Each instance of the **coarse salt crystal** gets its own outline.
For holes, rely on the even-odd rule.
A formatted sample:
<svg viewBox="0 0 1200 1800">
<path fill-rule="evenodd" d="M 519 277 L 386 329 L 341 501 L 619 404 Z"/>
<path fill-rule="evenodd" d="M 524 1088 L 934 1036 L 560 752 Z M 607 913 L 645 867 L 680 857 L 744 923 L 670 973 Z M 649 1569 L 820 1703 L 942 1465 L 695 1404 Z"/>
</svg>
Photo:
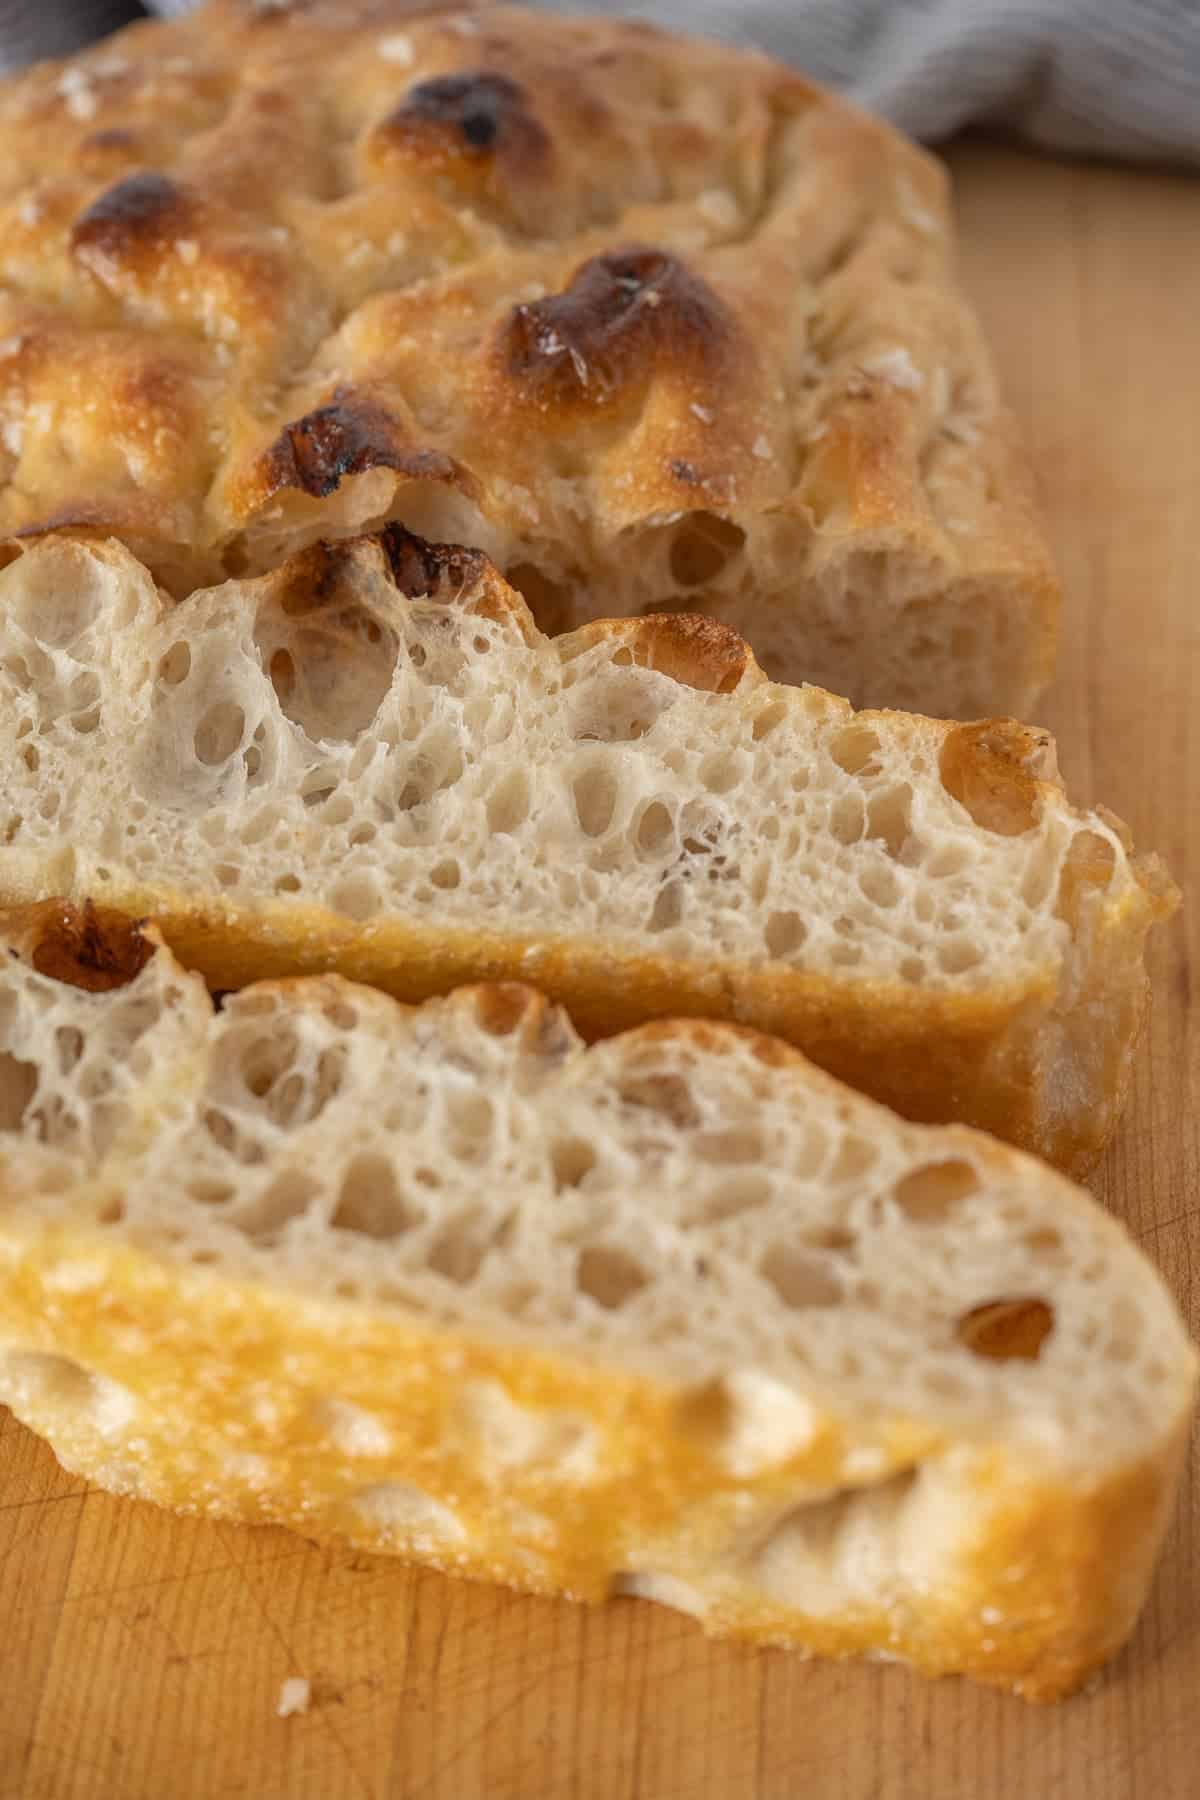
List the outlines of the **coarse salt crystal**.
<svg viewBox="0 0 1200 1800">
<path fill-rule="evenodd" d="M 714 417 L 712 410 L 698 403 L 691 403 L 690 410 L 693 415 L 705 425 L 712 424 Z"/>
</svg>

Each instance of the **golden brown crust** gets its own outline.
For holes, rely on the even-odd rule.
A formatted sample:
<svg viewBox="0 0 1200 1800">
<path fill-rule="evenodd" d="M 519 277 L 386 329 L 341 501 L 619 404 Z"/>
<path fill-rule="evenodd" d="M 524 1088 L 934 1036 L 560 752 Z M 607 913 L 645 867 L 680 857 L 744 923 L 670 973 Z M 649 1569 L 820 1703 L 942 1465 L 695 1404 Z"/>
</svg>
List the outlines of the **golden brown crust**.
<svg viewBox="0 0 1200 1800">
<path fill-rule="evenodd" d="M 0 531 L 21 532 L 69 522 L 106 525 L 133 544 L 173 592 L 274 560 L 318 534 L 427 514 L 433 491 L 473 529 L 451 529 L 572 594 L 566 622 L 652 603 L 707 610 L 747 628 L 768 670 L 931 710 L 1025 709 L 1051 666 L 1057 596 L 1022 462 L 973 318 L 953 281 L 943 176 L 916 147 L 775 63 L 630 23 L 556 18 L 501 6 L 470 15 L 395 3 L 260 8 L 218 0 L 187 21 L 137 27 L 75 62 L 36 69 L 0 93 L 0 275 Z M 722 583 L 702 567 L 639 575 L 641 538 L 669 531 L 682 514 L 733 533 L 739 577 Z M 899 672 L 871 664 L 856 607 L 885 641 L 902 612 L 907 622 Z M 999 632 L 982 675 L 949 641 L 961 634 Z M 918 654 L 922 618 L 947 672 Z"/>
<path fill-rule="evenodd" d="M 750 1484 L 733 1476 L 696 1422 L 706 1397 L 599 1364 L 404 1322 L 360 1306 L 329 1304 L 184 1267 L 68 1229 L 27 1237 L 9 1224 L 0 1238 L 0 1325 L 9 1344 L 118 1383 L 137 1405 L 136 1422 L 95 1418 L 74 1380 L 23 1393 L 16 1410 L 77 1474 L 184 1512 L 287 1525 L 313 1537 L 406 1554 L 447 1572 L 595 1602 L 623 1588 L 622 1571 L 640 1568 L 652 1545 L 658 1570 L 701 1601 L 706 1630 L 838 1656 L 884 1652 L 933 1675 L 959 1672 L 1039 1701 L 1070 1694 L 1121 1645 L 1136 1618 L 1168 1514 L 1189 1431 L 1185 1406 L 1153 1455 L 1095 1479 L 1065 1480 L 988 1444 L 955 1447 L 915 1422 L 891 1421 L 874 1481 L 904 1480 L 921 1467 L 950 1472 L 956 1503 L 969 1507 L 975 1530 L 945 1587 L 900 1596 L 894 1605 L 814 1616 L 763 1591 L 746 1550 L 775 1526 L 801 1493 L 845 1481 L 847 1441 L 838 1419 L 825 1418 L 808 1448 Z M 495 1474 L 454 1431 L 458 1398 L 478 1383 L 496 1383 L 534 1417 L 582 1419 L 598 1436 L 597 1476 L 571 1491 L 568 1526 L 549 1537 L 537 1527 L 561 1482 L 556 1469 L 506 1467 L 500 1496 Z M 393 1447 L 388 1455 L 352 1453 L 320 1426 L 330 1402 L 368 1414 Z M 395 1483 L 402 1511 L 374 1504 Z"/>
</svg>

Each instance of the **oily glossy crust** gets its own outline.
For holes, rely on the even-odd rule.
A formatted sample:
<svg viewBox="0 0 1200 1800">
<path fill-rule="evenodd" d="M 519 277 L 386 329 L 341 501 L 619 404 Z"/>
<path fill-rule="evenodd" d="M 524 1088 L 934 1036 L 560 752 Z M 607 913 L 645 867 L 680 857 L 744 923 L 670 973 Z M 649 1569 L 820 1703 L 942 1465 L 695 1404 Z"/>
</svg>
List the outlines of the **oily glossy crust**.
<svg viewBox="0 0 1200 1800">
<path fill-rule="evenodd" d="M 216 0 L 186 21 L 139 25 L 74 62 L 35 68 L 0 94 L 0 531 L 96 525 L 121 535 L 174 591 L 269 563 L 319 533 L 384 520 L 438 493 L 472 509 L 482 537 L 511 566 L 549 542 L 571 542 L 594 579 L 622 552 L 623 534 L 698 510 L 757 535 L 754 578 L 768 612 L 807 582 L 833 586 L 906 560 L 904 603 L 960 593 L 964 610 L 999 608 L 1027 640 L 1018 672 L 991 702 L 1022 712 L 1050 671 L 1057 598 L 1020 454 L 974 319 L 953 279 L 945 180 L 935 163 L 896 134 L 774 62 L 622 21 L 554 18 L 507 6 L 455 12 L 383 0 L 255 9 L 247 0 Z"/>
<path fill-rule="evenodd" d="M 653 1544 L 657 1565 L 707 1602 L 707 1630 L 839 1656 L 884 1651 L 930 1674 L 963 1673 L 1041 1701 L 1068 1694 L 1117 1649 L 1133 1626 L 1161 1539 L 1187 1437 L 1186 1382 L 1181 1371 L 1179 1421 L 1166 1423 L 1156 1453 L 1110 1472 L 1068 1480 L 1021 1465 L 984 1441 L 961 1471 L 979 1527 L 955 1581 L 880 1611 L 808 1618 L 738 1575 L 732 1543 L 779 1516 L 798 1492 L 838 1483 L 846 1441 L 861 1421 L 825 1417 L 810 1450 L 749 1483 L 732 1479 L 695 1425 L 698 1395 L 623 1369 L 462 1334 L 188 1269 L 131 1248 L 114 1248 L 72 1225 L 26 1235 L 10 1216 L 0 1237 L 0 1332 L 16 1348 L 48 1352 L 120 1382 L 140 1402 L 135 1427 L 100 1430 L 83 1415 L 28 1399 L 15 1410 L 50 1442 L 66 1467 L 106 1487 L 190 1513 L 288 1525 L 311 1537 L 407 1555 L 444 1571 L 594 1602 L 619 1589 L 616 1578 Z M 603 1449 L 594 1478 L 571 1493 L 552 1544 L 526 1535 L 522 1521 L 563 1502 L 556 1473 L 507 1469 L 501 1505 L 489 1473 L 455 1447 L 445 1424 L 464 1382 L 496 1380 L 529 1412 L 579 1416 L 597 1429 Z M 452 1507 L 463 1534 L 371 1522 L 352 1497 L 392 1480 Z M 371 1413 L 393 1437 L 390 1456 L 347 1455 L 313 1424 L 329 1396 Z M 894 1420 L 880 1478 L 952 1449 L 927 1427 Z M 1007 1625 L 997 1628 L 991 1604 L 1002 1593 Z"/>
</svg>

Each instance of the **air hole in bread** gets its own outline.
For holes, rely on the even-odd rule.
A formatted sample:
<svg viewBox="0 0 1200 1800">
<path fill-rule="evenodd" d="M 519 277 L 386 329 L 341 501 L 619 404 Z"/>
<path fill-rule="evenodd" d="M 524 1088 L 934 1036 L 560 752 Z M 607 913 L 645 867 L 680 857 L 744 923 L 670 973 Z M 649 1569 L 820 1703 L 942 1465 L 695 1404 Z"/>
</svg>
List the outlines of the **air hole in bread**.
<svg viewBox="0 0 1200 1800">
<path fill-rule="evenodd" d="M 386 1157 L 375 1153 L 362 1152 L 352 1158 L 343 1175 L 331 1223 L 335 1228 L 379 1240 L 393 1239 L 409 1231 L 422 1220 L 423 1214 L 408 1201 L 401 1190 L 394 1169 Z"/>
<path fill-rule="evenodd" d="M 167 688 L 178 688 L 189 676 L 193 662 L 193 652 L 180 636 L 158 663 L 158 679 L 166 683 Z"/>
<path fill-rule="evenodd" d="M 844 1300 L 843 1288 L 827 1261 L 820 1257 L 788 1244 L 777 1244 L 769 1249 L 760 1262 L 760 1272 L 786 1307 L 798 1310 L 836 1306 Z"/>
<path fill-rule="evenodd" d="M 618 790 L 616 778 L 612 770 L 598 763 L 589 766 L 575 776 L 572 785 L 576 814 L 581 830 L 590 837 L 601 837 L 611 825 Z"/>
<path fill-rule="evenodd" d="M 204 1176 L 197 1176 L 188 1181 L 187 1190 L 190 1197 L 204 1206 L 218 1206 L 225 1205 L 235 1197 L 236 1189 L 232 1183 L 216 1178 Z"/>
<path fill-rule="evenodd" d="M 946 791 L 964 807 L 978 826 L 1002 836 L 1018 836 L 1036 826 L 1038 815 L 1038 796 L 1035 778 L 1026 763 L 1027 753 L 1020 729 L 1003 720 L 955 727 L 944 740 L 939 761 L 939 775 Z"/>
<path fill-rule="evenodd" d="M 703 1164 L 715 1163 L 724 1164 L 757 1163 L 764 1160 L 767 1154 L 764 1134 L 752 1126 L 731 1126 L 721 1130 L 701 1133 L 695 1140 L 694 1149 Z"/>
<path fill-rule="evenodd" d="M 594 1149 L 586 1140 L 576 1137 L 555 1140 L 550 1146 L 550 1159 L 553 1178 L 557 1190 L 578 1188 L 596 1166 L 597 1158 Z"/>
<path fill-rule="evenodd" d="M 655 898 L 647 925 L 648 930 L 655 933 L 673 928 L 680 924 L 683 914 L 683 895 L 680 883 L 674 880 L 661 888 Z"/>
<path fill-rule="evenodd" d="M 685 1227 L 717 1224 L 767 1204 L 773 1196 L 773 1185 L 769 1177 L 759 1171 L 745 1170 L 726 1177 L 702 1194 L 686 1202 L 680 1221 Z"/>
<path fill-rule="evenodd" d="M 942 941 L 937 948 L 937 957 L 940 968 L 947 974 L 961 974 L 977 966 L 983 959 L 984 952 L 977 943 L 966 937 L 957 937 Z"/>
<path fill-rule="evenodd" d="M 830 817 L 830 830 L 839 843 L 847 846 L 860 842 L 867 829 L 867 814 L 862 795 L 857 790 L 840 795 L 832 809 Z"/>
<path fill-rule="evenodd" d="M 89 735 L 97 729 L 100 721 L 99 692 L 99 678 L 92 673 L 72 683 L 72 702 L 81 709 L 71 715 L 70 722 L 74 730 L 81 735 Z"/>
<path fill-rule="evenodd" d="M 863 895 L 871 904 L 887 910 L 896 905 L 900 897 L 900 888 L 897 878 L 887 866 L 869 865 L 859 874 L 858 885 Z"/>
<path fill-rule="evenodd" d="M 459 887 L 461 880 L 461 867 L 455 858 L 446 858 L 434 867 L 430 875 L 430 881 L 435 888 L 444 891 L 451 891 Z"/>
<path fill-rule="evenodd" d="M 736 755 L 726 752 L 717 752 L 706 757 L 700 766 L 698 773 L 699 782 L 710 792 L 717 795 L 722 795 L 732 790 L 741 780 L 743 772 L 740 759 Z"/>
<path fill-rule="evenodd" d="M 870 839 L 882 839 L 889 854 L 895 858 L 900 857 L 910 833 L 911 823 L 912 788 L 906 783 L 879 793 L 872 794 L 867 803 L 866 836 Z"/>
<path fill-rule="evenodd" d="M 475 992 L 474 1015 L 481 1028 L 490 1035 L 502 1038 L 511 1036 L 536 1006 L 529 990 L 515 983 L 482 985 Z"/>
<path fill-rule="evenodd" d="M 18 1131 L 38 1087 L 38 1069 L 34 1064 L 17 1058 L 9 1052 L 0 1052 L 0 1130 Z"/>
<path fill-rule="evenodd" d="M 717 578 L 745 545 L 745 533 L 739 526 L 710 512 L 697 510 L 685 516 L 675 529 L 669 552 L 669 566 L 672 579 L 683 588 L 698 587 Z"/>
<path fill-rule="evenodd" d="M 608 671 L 594 682 L 581 681 L 576 692 L 571 735 L 578 741 L 635 742 L 648 732 L 663 709 L 670 704 L 672 697 L 665 683 L 631 667 L 624 677 L 615 677 Z M 632 665 L 632 652 L 627 647 L 615 649 L 611 658 L 615 666 L 623 659 Z"/>
<path fill-rule="evenodd" d="M 523 769 L 513 769 L 503 776 L 487 798 L 486 809 L 489 829 L 493 833 L 512 833 L 519 829 L 529 814 L 531 795 L 528 776 Z"/>
<path fill-rule="evenodd" d="M 478 1273 L 488 1247 L 477 1235 L 478 1222 L 472 1213 L 463 1213 L 450 1220 L 441 1230 L 430 1249 L 428 1256 L 428 1267 L 434 1273 L 459 1285 L 466 1285 L 472 1282 Z"/>
<path fill-rule="evenodd" d="M 473 1162 L 482 1160 L 490 1148 L 495 1122 L 495 1106 L 489 1097 L 481 1091 L 466 1090 L 447 1093 L 445 1105 L 447 1144 L 452 1154 L 462 1161 Z"/>
<path fill-rule="evenodd" d="M 84 1048 L 83 1034 L 78 1028 L 70 1026 L 60 1026 L 56 1028 L 54 1040 L 59 1073 L 64 1077 L 70 1075 L 81 1059 Z"/>
<path fill-rule="evenodd" d="M 612 1245 L 594 1245 L 582 1250 L 578 1259 L 576 1279 L 578 1290 L 606 1310 L 616 1310 L 622 1307 L 647 1285 L 649 1278 L 639 1263 L 624 1250 Z"/>
<path fill-rule="evenodd" d="M 859 1134 L 847 1129 L 842 1138 L 836 1155 L 828 1173 L 829 1180 L 836 1183 L 847 1183 L 860 1181 L 877 1162 L 878 1154 L 875 1146 Z"/>
<path fill-rule="evenodd" d="M 980 1179 L 974 1167 L 968 1162 L 957 1159 L 922 1165 L 896 1183 L 892 1193 L 896 1203 L 907 1217 L 919 1222 L 937 1223 L 946 1220 L 961 1202 L 977 1192 L 980 1186 Z"/>
<path fill-rule="evenodd" d="M 1054 1326 L 1054 1311 L 1047 1302 L 1036 1297 L 995 1299 L 973 1308 L 958 1321 L 956 1332 L 959 1339 L 973 1354 L 992 1360 L 1036 1360 Z"/>
<path fill-rule="evenodd" d="M 798 950 L 804 943 L 808 934 L 806 925 L 798 913 L 791 911 L 777 911 L 769 914 L 764 930 L 764 941 L 767 952 L 773 959 L 783 959 Z"/>
<path fill-rule="evenodd" d="M 221 700 L 211 705 L 202 716 L 194 734 L 194 748 L 198 761 L 207 766 L 223 765 L 241 746 L 245 733 L 245 715 L 242 708 L 233 702 Z"/>
<path fill-rule="evenodd" d="M 795 1506 L 775 1526 L 754 1557 L 754 1573 L 768 1595 L 814 1616 L 838 1614 L 878 1602 L 874 1571 L 901 1564 L 905 1515 L 916 1494 L 920 1472 L 909 1469 L 865 1488 L 849 1487 Z"/>
<path fill-rule="evenodd" d="M 330 896 L 333 908 L 348 918 L 361 922 L 374 917 L 383 907 L 383 897 L 379 882 L 373 874 L 363 871 L 342 879 L 332 891 Z"/>
<path fill-rule="evenodd" d="M 971 860 L 969 851 L 964 845 L 957 843 L 948 843 L 934 850 L 923 865 L 924 872 L 929 878 L 937 880 L 952 878 L 967 868 Z"/>
<path fill-rule="evenodd" d="M 553 637 L 568 630 L 574 621 L 574 590 L 569 582 L 553 580 L 542 570 L 530 563 L 518 563 L 506 571 L 506 578 L 525 600 L 540 630 Z"/>
<path fill-rule="evenodd" d="M 1058 916 L 1074 922 L 1078 912 L 1081 898 L 1088 890 L 1108 887 L 1116 864 L 1116 850 L 1109 840 L 1092 831 L 1080 830 L 1072 837 L 1061 870 L 1056 908 Z"/>
<path fill-rule="evenodd" d="M 321 1185 L 315 1178 L 298 1169 L 286 1169 L 275 1177 L 257 1198 L 238 1210 L 233 1221 L 246 1236 L 258 1240 L 273 1240 L 287 1224 L 305 1214 L 321 1192 Z"/>
<path fill-rule="evenodd" d="M 760 742 L 769 737 L 789 716 L 789 707 L 785 701 L 771 701 L 755 714 L 752 729 L 753 741 Z"/>
<path fill-rule="evenodd" d="M 852 724 L 839 730 L 829 744 L 830 754 L 835 763 L 847 773 L 853 775 L 873 775 L 879 772 L 878 762 L 874 760 L 880 749 L 880 741 L 877 732 L 862 724 Z"/>
<path fill-rule="evenodd" d="M 672 813 L 662 801 L 654 800 L 644 807 L 637 821 L 634 833 L 634 841 L 639 854 L 649 859 L 660 859 L 672 849 L 674 844 L 675 824 Z"/>
<path fill-rule="evenodd" d="M 630 1075 L 621 1080 L 617 1091 L 621 1101 L 628 1107 L 660 1115 L 681 1131 L 695 1129 L 702 1121 L 688 1082 L 683 1076 L 672 1072 L 651 1071 L 638 1075 Z"/>
</svg>

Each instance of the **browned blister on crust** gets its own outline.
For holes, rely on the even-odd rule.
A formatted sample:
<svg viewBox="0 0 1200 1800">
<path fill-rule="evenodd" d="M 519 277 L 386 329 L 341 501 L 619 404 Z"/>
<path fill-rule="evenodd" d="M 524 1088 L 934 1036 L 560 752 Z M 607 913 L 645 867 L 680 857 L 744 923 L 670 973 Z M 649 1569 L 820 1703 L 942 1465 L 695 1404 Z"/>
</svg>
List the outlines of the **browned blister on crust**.
<svg viewBox="0 0 1200 1800">
<path fill-rule="evenodd" d="M 700 610 L 749 639 L 768 674 L 947 716 L 1028 710 L 1052 661 L 1057 594 L 1019 451 L 974 319 L 954 280 L 944 178 L 934 163 L 894 133 L 771 61 L 625 22 L 558 18 L 500 5 L 466 13 L 398 4 L 262 9 L 216 0 L 185 21 L 141 26 L 71 62 L 33 70 L 0 92 L 0 531 L 34 533 L 70 523 L 111 528 L 180 596 L 206 580 L 267 569 L 314 540 L 399 521 L 425 535 L 480 547 L 523 590 L 543 628 L 565 631 L 602 617 Z"/>
</svg>

